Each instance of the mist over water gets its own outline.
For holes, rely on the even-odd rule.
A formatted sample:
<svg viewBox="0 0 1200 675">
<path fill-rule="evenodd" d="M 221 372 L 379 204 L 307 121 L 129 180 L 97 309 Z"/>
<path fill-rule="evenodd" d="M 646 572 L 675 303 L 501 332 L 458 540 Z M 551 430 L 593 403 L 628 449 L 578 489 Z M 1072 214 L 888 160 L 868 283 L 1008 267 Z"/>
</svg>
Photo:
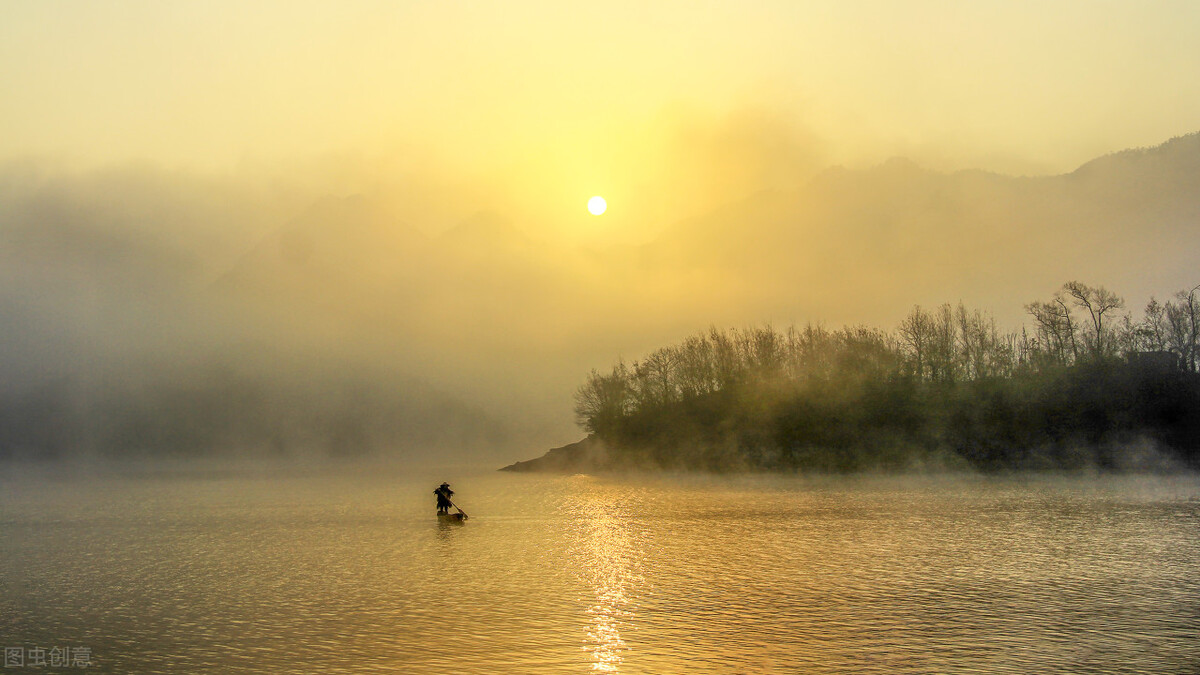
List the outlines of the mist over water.
<svg viewBox="0 0 1200 675">
<path fill-rule="evenodd" d="M 487 179 L 474 188 L 438 171 L 350 162 L 340 170 L 321 164 L 219 176 L 137 164 L 76 172 L 41 161 L 0 161 L 0 348 L 0 457 L 404 454 L 407 459 L 456 444 L 466 459 L 514 458 L 579 439 L 571 418 L 571 396 L 593 368 L 632 359 L 711 327 L 865 323 L 889 331 L 917 304 L 932 307 L 961 300 L 996 317 L 1002 331 L 1018 330 L 1026 305 L 1073 278 L 1112 288 L 1135 308 L 1193 285 L 1200 135 L 1181 136 L 1154 148 L 1102 157 L 1067 175 L 1020 178 L 980 172 L 939 173 L 899 159 L 866 169 L 822 168 L 804 149 L 783 144 L 785 157 L 770 157 L 771 138 L 789 135 L 750 116 L 751 140 L 708 120 L 697 123 L 696 164 L 707 177 L 690 176 L 686 153 L 662 151 L 662 184 L 646 182 L 646 194 L 708 195 L 688 208 L 639 209 L 613 195 L 604 217 L 589 215 L 585 195 L 539 215 L 484 196 L 505 192 Z M 792 163 L 810 167 L 779 186 L 758 178 Z"/>
<path fill-rule="evenodd" d="M 0 481 L 0 643 L 11 646 L 89 646 L 96 672 L 253 672 L 664 673 L 1188 672 L 1200 659 L 1196 597 L 1200 597 L 1200 481 L 1193 476 L 959 477 L 653 477 L 533 476 L 430 468 L 304 471 L 279 467 L 252 475 L 179 466 L 118 474 L 8 473 Z M 437 522 L 431 490 L 448 479 L 469 519 L 463 526 Z"/>
</svg>

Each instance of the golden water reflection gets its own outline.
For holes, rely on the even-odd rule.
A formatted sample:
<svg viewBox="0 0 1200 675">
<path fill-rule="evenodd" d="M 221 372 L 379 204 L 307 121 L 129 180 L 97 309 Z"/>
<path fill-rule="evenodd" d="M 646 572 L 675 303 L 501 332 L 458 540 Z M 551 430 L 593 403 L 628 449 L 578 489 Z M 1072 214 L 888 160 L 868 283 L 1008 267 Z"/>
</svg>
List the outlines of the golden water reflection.
<svg viewBox="0 0 1200 675">
<path fill-rule="evenodd" d="M 567 505 L 568 514 L 577 530 L 571 556 L 577 573 L 591 591 L 587 612 L 589 620 L 582 648 L 590 654 L 592 671 L 604 673 L 618 673 L 625 654 L 629 648 L 621 633 L 632 628 L 636 614 L 640 588 L 644 581 L 642 574 L 642 542 L 628 508 L 628 494 L 618 495 L 601 485 L 593 484 L 578 493 L 578 498 Z M 579 477 L 581 483 L 590 483 L 591 479 Z"/>
<path fill-rule="evenodd" d="M 470 490 L 472 519 L 464 526 L 439 528 L 426 501 L 428 480 L 379 474 L 184 479 L 173 475 L 101 480 L 85 473 L 67 479 L 48 472 L 46 478 L 0 475 L 0 632 L 36 646 L 78 635 L 105 672 L 366 673 L 615 673 L 903 675 L 934 673 L 1195 673 L 1200 659 L 1195 598 L 1200 597 L 1200 477 L 696 477 L 575 479 L 568 477 L 501 475 L 482 477 Z"/>
</svg>

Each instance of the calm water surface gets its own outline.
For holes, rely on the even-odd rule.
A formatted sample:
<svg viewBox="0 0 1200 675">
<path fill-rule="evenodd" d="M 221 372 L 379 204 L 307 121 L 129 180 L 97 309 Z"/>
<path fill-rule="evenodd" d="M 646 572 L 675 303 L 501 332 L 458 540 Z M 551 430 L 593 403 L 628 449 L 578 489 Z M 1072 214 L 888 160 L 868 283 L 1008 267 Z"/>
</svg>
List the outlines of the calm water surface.
<svg viewBox="0 0 1200 675">
<path fill-rule="evenodd" d="M 4 475 L 0 483 L 0 643 L 13 648 L 89 647 L 93 672 L 129 673 L 328 672 L 573 673 L 1200 673 L 1200 479 L 1155 477 L 838 479 L 756 477 L 627 479 L 450 472 L 406 474 L 399 470 L 242 475 L 172 470 L 101 477 L 87 472 Z M 436 522 L 431 490 L 448 479 L 471 518 L 462 526 Z"/>
</svg>

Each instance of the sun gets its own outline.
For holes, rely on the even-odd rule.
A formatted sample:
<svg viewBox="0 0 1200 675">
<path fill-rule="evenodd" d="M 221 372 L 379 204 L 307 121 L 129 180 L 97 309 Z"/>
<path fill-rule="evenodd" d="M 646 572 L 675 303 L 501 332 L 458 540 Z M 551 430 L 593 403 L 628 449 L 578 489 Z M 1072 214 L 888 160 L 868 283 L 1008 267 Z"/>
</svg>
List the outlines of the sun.
<svg viewBox="0 0 1200 675">
<path fill-rule="evenodd" d="M 587 206 L 590 213 L 597 216 L 603 214 L 607 208 L 606 200 L 600 196 L 594 196 L 589 199 Z"/>
</svg>

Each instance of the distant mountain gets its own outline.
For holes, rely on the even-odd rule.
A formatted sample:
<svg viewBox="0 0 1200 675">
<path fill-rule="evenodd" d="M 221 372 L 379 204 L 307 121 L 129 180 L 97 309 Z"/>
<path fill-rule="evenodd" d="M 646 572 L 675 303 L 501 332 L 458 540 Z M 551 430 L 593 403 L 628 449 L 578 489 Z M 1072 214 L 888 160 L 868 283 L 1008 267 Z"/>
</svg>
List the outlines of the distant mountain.
<svg viewBox="0 0 1200 675">
<path fill-rule="evenodd" d="M 438 239 L 440 244 L 452 251 L 468 251 L 474 254 L 490 253 L 519 254 L 526 253 L 537 244 L 532 239 L 514 226 L 511 221 L 499 214 L 485 211 L 474 214 L 442 234 Z"/>
<path fill-rule="evenodd" d="M 979 171 L 936 173 L 899 157 L 861 171 L 833 167 L 792 190 L 762 192 L 702 216 L 671 224 L 651 244 L 583 252 L 536 240 L 499 214 L 482 212 L 429 240 L 364 198 L 328 199 L 265 239 L 218 283 L 235 295 L 326 321 L 329 317 L 388 328 L 403 313 L 405 330 L 446 337 L 482 327 L 472 316 L 483 316 L 490 331 L 528 337 L 531 322 L 566 328 L 633 321 L 672 326 L 739 323 L 770 318 L 853 321 L 903 314 L 914 303 L 935 304 L 962 298 L 1014 318 L 1021 305 L 1048 293 L 1069 277 L 1090 280 L 1138 297 L 1167 292 L 1161 280 L 1189 278 L 1200 251 L 1200 135 L 1192 134 L 1150 149 L 1125 151 L 1097 159 L 1066 175 L 1017 178 Z"/>
<path fill-rule="evenodd" d="M 1109 184 L 1115 179 L 1141 187 L 1151 187 L 1155 185 L 1185 184 L 1200 171 L 1200 132 L 1173 138 L 1157 146 L 1146 148 L 1127 149 L 1097 158 L 1082 165 L 1069 175 L 1088 180 L 1106 180 Z M 1140 174 L 1142 179 L 1134 178 Z"/>
<path fill-rule="evenodd" d="M 999 308 L 1046 294 L 1066 278 L 1085 278 L 1131 294 L 1163 293 L 1161 278 L 1191 279 L 1200 248 L 1200 135 L 1192 134 L 1148 150 L 1126 151 L 1092 161 L 1067 175 L 1039 177 L 1013 177 L 977 171 L 939 173 L 898 158 L 866 170 L 829 169 L 795 191 L 762 193 L 702 217 L 676 224 L 637 254 L 646 268 L 670 267 L 678 273 L 700 269 L 742 285 L 746 302 L 779 316 L 826 317 L 831 320 L 860 320 L 838 305 L 856 305 L 875 317 L 888 307 L 898 316 L 915 302 L 934 304 L 967 295 L 979 305 Z"/>
<path fill-rule="evenodd" d="M 430 242 L 420 233 L 394 217 L 380 204 L 361 196 L 343 198 L 326 198 L 311 205 L 308 209 L 267 236 L 237 262 L 214 286 L 221 291 L 276 298 L 280 294 L 320 295 L 342 290 L 346 286 L 372 286 L 384 288 L 418 280 L 421 275 L 410 266 L 413 261 L 424 261 L 431 248 Z"/>
</svg>

